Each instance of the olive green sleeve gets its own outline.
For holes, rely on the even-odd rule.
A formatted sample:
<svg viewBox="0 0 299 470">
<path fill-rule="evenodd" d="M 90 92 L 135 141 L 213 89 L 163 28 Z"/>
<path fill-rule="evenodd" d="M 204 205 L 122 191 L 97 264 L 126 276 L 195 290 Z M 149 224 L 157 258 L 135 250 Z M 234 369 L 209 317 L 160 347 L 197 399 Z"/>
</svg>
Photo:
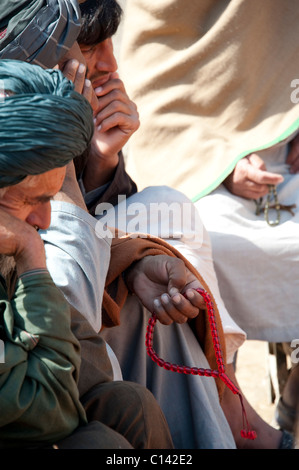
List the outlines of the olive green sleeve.
<svg viewBox="0 0 299 470">
<path fill-rule="evenodd" d="M 78 425 L 86 422 L 85 413 L 79 401 L 77 382 L 80 363 L 80 351 L 79 344 L 71 331 L 69 306 L 46 270 L 39 273 L 26 275 L 18 281 L 13 299 L 8 301 L 4 288 L 0 286 L 0 313 L 2 310 L 2 320 L 4 335 L 4 362 L 0 363 L 0 400 L 1 404 L 0 423 L 0 442 L 4 445 L 45 445 L 50 444 L 70 434 Z"/>
</svg>

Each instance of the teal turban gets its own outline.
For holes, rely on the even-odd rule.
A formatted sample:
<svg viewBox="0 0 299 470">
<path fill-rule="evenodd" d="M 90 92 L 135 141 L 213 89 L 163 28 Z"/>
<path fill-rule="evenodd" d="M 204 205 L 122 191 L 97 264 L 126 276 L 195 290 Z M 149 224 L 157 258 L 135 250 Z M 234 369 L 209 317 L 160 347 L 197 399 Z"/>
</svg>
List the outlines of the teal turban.
<svg viewBox="0 0 299 470">
<path fill-rule="evenodd" d="M 0 187 L 16 184 L 29 175 L 40 174 L 55 168 L 64 166 L 77 156 L 83 153 L 90 143 L 93 133 L 93 125 L 92 108 L 85 98 L 73 90 L 73 84 L 63 76 L 59 70 L 45 70 L 38 66 L 19 61 L 9 60 L 0 60 L 0 88 L 11 91 L 16 94 L 2 99 L 0 96 Z"/>
</svg>

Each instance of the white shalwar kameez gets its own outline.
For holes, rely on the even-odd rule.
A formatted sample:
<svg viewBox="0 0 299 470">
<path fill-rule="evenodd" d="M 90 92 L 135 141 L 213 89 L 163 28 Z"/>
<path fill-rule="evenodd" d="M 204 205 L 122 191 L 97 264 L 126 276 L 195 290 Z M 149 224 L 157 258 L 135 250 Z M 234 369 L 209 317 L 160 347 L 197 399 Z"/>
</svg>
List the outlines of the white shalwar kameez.
<svg viewBox="0 0 299 470">
<path fill-rule="evenodd" d="M 290 174 L 288 165 L 285 164 L 289 144 L 285 141 L 274 147 L 257 153 L 265 162 L 268 171 L 283 174 L 284 180 L 277 188 L 279 204 L 288 205 L 296 204 L 297 208 L 293 208 L 294 216 L 286 210 L 280 210 L 280 223 L 275 226 L 268 225 L 262 212 L 259 216 L 255 215 L 256 207 L 255 201 L 232 195 L 222 184 L 215 190 L 195 203 L 211 239 L 215 269 L 222 298 L 226 307 L 235 321 L 247 334 L 248 339 L 263 340 L 270 342 L 289 342 L 299 337 L 299 178 L 299 174 Z M 276 219 L 276 211 L 270 210 L 269 215 L 270 222 Z M 264 197 L 263 208 L 266 201 Z"/>
</svg>

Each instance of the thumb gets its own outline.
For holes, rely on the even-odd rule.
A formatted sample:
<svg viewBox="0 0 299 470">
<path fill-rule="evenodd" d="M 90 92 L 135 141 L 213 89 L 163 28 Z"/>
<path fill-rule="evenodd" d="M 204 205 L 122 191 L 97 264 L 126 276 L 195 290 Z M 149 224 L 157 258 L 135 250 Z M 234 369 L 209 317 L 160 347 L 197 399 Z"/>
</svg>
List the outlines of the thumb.
<svg viewBox="0 0 299 470">
<path fill-rule="evenodd" d="M 118 79 L 119 77 L 119 73 L 117 72 L 113 72 L 112 74 L 111 72 L 110 78 L 113 79 Z"/>
<path fill-rule="evenodd" d="M 268 172 L 268 171 L 253 167 L 254 166 L 249 166 L 248 168 L 247 175 L 248 179 L 257 184 L 264 185 L 277 185 L 283 181 L 283 176 L 279 174 L 275 173 Z"/>
<path fill-rule="evenodd" d="M 95 114 L 97 110 L 98 106 L 98 99 L 93 88 L 92 87 L 91 94 L 90 104 L 91 106 L 95 117 Z"/>
<path fill-rule="evenodd" d="M 186 269 L 185 265 L 183 261 L 177 258 L 169 258 L 166 262 L 166 268 L 168 275 L 168 292 L 170 296 L 172 296 L 180 292 L 184 287 L 186 283 L 187 278 L 186 277 Z"/>
<path fill-rule="evenodd" d="M 248 160 L 251 165 L 258 169 L 262 170 L 266 170 L 266 166 L 263 160 L 258 155 L 253 153 L 248 156 Z"/>
<path fill-rule="evenodd" d="M 283 181 L 284 179 L 282 175 L 276 173 L 268 172 L 265 164 L 263 160 L 256 154 L 251 154 L 248 158 L 250 165 L 248 168 L 248 173 L 247 175 L 250 180 L 257 184 L 264 184 L 277 185 Z"/>
</svg>

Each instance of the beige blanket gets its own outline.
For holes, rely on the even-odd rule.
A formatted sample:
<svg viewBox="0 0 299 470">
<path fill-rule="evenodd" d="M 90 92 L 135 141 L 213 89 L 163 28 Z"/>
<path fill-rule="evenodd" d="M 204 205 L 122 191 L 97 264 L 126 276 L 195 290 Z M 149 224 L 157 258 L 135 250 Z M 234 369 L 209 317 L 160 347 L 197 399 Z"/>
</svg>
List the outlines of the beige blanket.
<svg viewBox="0 0 299 470">
<path fill-rule="evenodd" d="M 282 140 L 299 127 L 298 93 L 299 85 L 299 3 L 293 0 L 127 0 L 122 40 L 121 72 L 130 96 L 138 105 L 141 121 L 141 127 L 130 141 L 127 166 L 129 173 L 136 181 L 140 189 L 153 184 L 167 184 L 180 190 L 195 200 L 213 190 L 232 170 L 239 159 L 255 150 L 268 147 Z"/>
</svg>

